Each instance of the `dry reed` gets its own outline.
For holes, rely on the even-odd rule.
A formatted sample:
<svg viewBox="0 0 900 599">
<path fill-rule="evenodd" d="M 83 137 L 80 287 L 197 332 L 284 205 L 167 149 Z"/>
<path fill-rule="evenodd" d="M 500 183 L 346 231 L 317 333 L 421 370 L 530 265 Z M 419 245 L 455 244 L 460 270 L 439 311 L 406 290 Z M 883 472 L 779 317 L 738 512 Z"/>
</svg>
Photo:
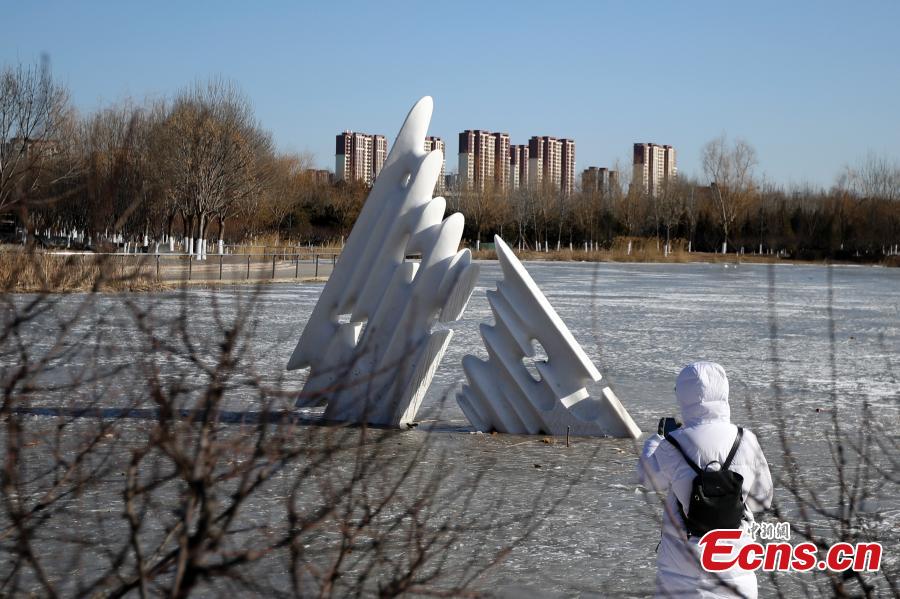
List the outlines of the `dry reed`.
<svg viewBox="0 0 900 599">
<path fill-rule="evenodd" d="M 155 266 L 150 257 L 120 256 L 100 254 L 54 254 L 25 251 L 1 251 L 0 256 L 0 288 L 3 292 L 26 293 L 55 293 L 85 291 L 153 291 L 166 287 L 157 280 Z"/>
</svg>

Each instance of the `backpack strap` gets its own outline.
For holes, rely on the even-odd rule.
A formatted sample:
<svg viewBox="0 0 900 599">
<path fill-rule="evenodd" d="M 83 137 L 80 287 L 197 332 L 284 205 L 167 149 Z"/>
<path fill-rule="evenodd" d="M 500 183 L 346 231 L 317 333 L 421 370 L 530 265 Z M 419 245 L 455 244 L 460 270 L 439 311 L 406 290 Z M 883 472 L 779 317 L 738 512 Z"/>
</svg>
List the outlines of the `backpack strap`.
<svg viewBox="0 0 900 599">
<path fill-rule="evenodd" d="M 702 474 L 702 469 L 696 464 L 693 461 L 686 453 L 674 437 L 673 438 L 670 433 L 665 436 L 665 439 L 675 447 L 687 462 L 697 474 Z"/>
<path fill-rule="evenodd" d="M 732 446 L 727 456 L 725 461 L 722 465 L 722 470 L 728 470 L 735 456 L 743 436 L 743 428 L 739 426 L 737 429 L 737 434 Z M 684 458 L 687 463 L 700 475 L 703 471 L 686 453 L 678 442 L 671 434 L 666 434 L 665 439 L 675 447 Z"/>
<path fill-rule="evenodd" d="M 665 439 L 675 447 L 686 461 L 699 476 L 703 471 L 692 461 L 674 437 L 670 436 L 670 434 L 666 434 Z M 683 505 L 678 498 L 678 497 L 673 494 L 684 528 L 684 531 L 688 539 L 692 536 L 690 531 L 690 527 L 688 524 L 688 518 Z"/>
<path fill-rule="evenodd" d="M 725 461 L 722 466 L 722 470 L 728 470 L 737 451 L 743 436 L 743 427 L 737 427 L 737 434 L 733 444 L 728 455 L 727 456 Z"/>
</svg>

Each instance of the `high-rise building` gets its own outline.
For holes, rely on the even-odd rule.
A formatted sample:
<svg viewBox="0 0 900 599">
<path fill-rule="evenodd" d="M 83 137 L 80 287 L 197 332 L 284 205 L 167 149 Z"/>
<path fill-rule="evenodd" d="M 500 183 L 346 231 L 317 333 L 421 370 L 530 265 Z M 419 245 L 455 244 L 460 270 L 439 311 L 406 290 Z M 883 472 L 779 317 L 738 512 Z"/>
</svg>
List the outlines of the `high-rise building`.
<svg viewBox="0 0 900 599">
<path fill-rule="evenodd" d="M 568 195 L 575 190 L 575 141 L 571 139 L 558 139 L 551 137 L 532 137 L 527 145 L 511 145 L 509 135 L 505 133 L 496 133 L 483 130 L 467 130 L 459 133 L 459 181 L 461 189 L 484 190 L 490 181 L 494 189 L 504 191 L 527 186 L 550 186 Z"/>
<path fill-rule="evenodd" d="M 495 153 L 497 142 L 493 133 L 483 130 L 467 130 L 459 133 L 459 182 L 461 189 L 472 190 L 483 190 L 495 181 L 496 163 Z"/>
<path fill-rule="evenodd" d="M 560 189 L 564 195 L 570 195 L 574 192 L 575 186 L 575 141 L 572 139 L 560 139 L 560 146 L 561 151 L 560 160 Z"/>
<path fill-rule="evenodd" d="M 547 136 L 534 136 L 529 141 L 529 163 L 528 178 L 529 184 L 536 187 L 547 186 L 561 190 L 564 194 L 569 194 L 574 190 L 575 176 L 575 141 L 571 139 L 559 139 Z"/>
<path fill-rule="evenodd" d="M 346 131 L 336 136 L 335 171 L 335 180 L 353 181 L 362 180 L 370 186 L 378 176 L 387 156 L 387 139 L 382 135 L 372 135 L 356 132 Z"/>
<path fill-rule="evenodd" d="M 587 194 L 594 193 L 603 193 L 608 182 L 608 168 L 591 166 L 582 171 L 581 176 L 581 187 L 583 192 Z"/>
<path fill-rule="evenodd" d="M 509 134 L 505 133 L 493 133 L 494 143 L 494 157 L 495 161 L 494 174 L 494 181 L 495 189 L 502 191 L 508 190 L 510 185 L 510 141 Z"/>
<path fill-rule="evenodd" d="M 596 193 L 602 195 L 606 195 L 618 185 L 618 172 L 604 167 L 591 166 L 581 172 L 581 187 L 583 192 L 588 193 Z"/>
<path fill-rule="evenodd" d="M 676 158 L 675 149 L 669 145 L 660 145 L 652 143 L 634 143 L 633 171 L 632 184 L 641 186 L 644 192 L 651 196 L 657 196 L 666 183 L 674 180 L 677 175 Z"/>
<path fill-rule="evenodd" d="M 303 173 L 309 180 L 317 184 L 331 184 L 334 176 L 330 171 L 323 169 L 304 169 Z"/>
<path fill-rule="evenodd" d="M 559 187 L 560 179 L 560 162 L 561 144 L 556 138 L 547 136 L 540 137 L 534 136 L 529 141 L 529 183 L 532 187 L 551 186 Z"/>
<path fill-rule="evenodd" d="M 439 194 L 443 193 L 445 189 L 445 167 L 446 161 L 445 142 L 439 137 L 430 136 L 425 138 L 424 147 L 425 151 L 428 152 L 440 150 L 442 154 L 442 158 L 440 174 L 436 184 L 434 193 Z"/>
<path fill-rule="evenodd" d="M 378 176 L 383 167 L 388 155 L 388 144 L 385 136 L 376 134 L 372 136 L 373 152 L 372 179 L 373 183 Z"/>
<path fill-rule="evenodd" d="M 458 192 L 459 188 L 459 177 L 458 173 L 451 173 L 444 176 L 444 192 Z"/>
<path fill-rule="evenodd" d="M 529 162 L 529 149 L 528 145 L 521 145 L 512 145 L 510 148 L 510 166 L 509 187 L 514 190 L 528 185 Z"/>
</svg>

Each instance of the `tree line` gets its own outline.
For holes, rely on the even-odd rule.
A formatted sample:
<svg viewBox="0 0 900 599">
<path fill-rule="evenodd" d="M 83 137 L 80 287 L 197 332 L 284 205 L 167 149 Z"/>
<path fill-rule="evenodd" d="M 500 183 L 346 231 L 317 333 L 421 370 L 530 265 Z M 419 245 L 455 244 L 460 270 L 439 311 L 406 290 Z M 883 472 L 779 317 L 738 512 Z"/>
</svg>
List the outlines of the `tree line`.
<svg viewBox="0 0 900 599">
<path fill-rule="evenodd" d="M 151 239 L 202 256 L 211 241 L 237 241 L 264 234 L 300 242 L 324 243 L 347 235 L 369 191 L 363 183 L 333 183 L 317 175 L 310 155 L 276 151 L 271 133 L 260 125 L 249 100 L 234 84 L 218 79 L 186 86 L 172 98 L 139 103 L 124 101 L 82 116 L 73 109 L 67 89 L 42 65 L 3 66 L 0 89 L 0 214 L 14 214 L 33 236 L 74 231 L 99 249 L 105 242 L 131 240 L 146 247 Z M 900 237 L 900 165 L 875 154 L 843 170 L 829 190 L 810 186 L 780 187 L 757 175 L 757 152 L 744 140 L 730 141 L 723 136 L 709 142 L 702 148 L 702 178 L 676 177 L 651 194 L 629 181 L 630 167 L 613 166 L 621 176 L 605 189 L 579 189 L 567 197 L 551 188 L 447 190 L 448 206 L 466 215 L 466 239 L 473 245 L 498 233 L 522 248 L 612 248 L 620 238 L 654 238 L 661 248 L 680 247 L 698 251 L 777 252 L 803 258 L 877 259 L 896 252 Z"/>
<path fill-rule="evenodd" d="M 72 107 L 67 88 L 54 79 L 45 66 L 19 65 L 3 67 L 0 80 L 0 215 L 14 216 L 33 238 L 76 232 L 94 246 L 129 240 L 146 246 L 151 239 L 203 256 L 209 240 L 241 240 L 252 236 L 276 233 L 320 243 L 347 233 L 364 200 L 367 189 L 361 184 L 332 185 L 316 176 L 310 155 L 277 152 L 270 133 L 261 126 L 247 97 L 234 84 L 218 79 L 188 86 L 169 99 L 137 103 L 126 100 L 83 116 Z"/>
</svg>

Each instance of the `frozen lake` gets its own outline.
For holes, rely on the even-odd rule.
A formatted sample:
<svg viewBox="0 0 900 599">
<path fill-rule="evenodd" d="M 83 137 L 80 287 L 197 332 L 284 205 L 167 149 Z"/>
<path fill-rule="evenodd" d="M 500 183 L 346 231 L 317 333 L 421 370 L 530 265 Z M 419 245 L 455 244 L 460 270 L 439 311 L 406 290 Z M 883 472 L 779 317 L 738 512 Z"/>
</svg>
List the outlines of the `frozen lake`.
<svg viewBox="0 0 900 599">
<path fill-rule="evenodd" d="M 884 268 L 699 264 L 605 264 L 526 262 L 526 267 L 644 432 L 654 430 L 659 417 L 675 414 L 674 379 L 683 364 L 703 358 L 722 363 L 730 378 L 733 419 L 755 430 L 776 477 L 784 473 L 784 456 L 779 439 L 778 413 L 784 414 L 785 436 L 804 470 L 825 497 L 837 489 L 827 439 L 836 409 L 842 424 L 854 431 L 861 428 L 863 405 L 878 417 L 866 422 L 896 445 L 900 418 L 900 270 Z M 652 593 L 659 509 L 654 500 L 636 493 L 632 478 L 637 445 L 627 440 L 577 439 L 570 448 L 525 437 L 474 435 L 452 397 L 464 377 L 459 361 L 468 353 L 485 356 L 477 325 L 492 318 L 484 292 L 500 277 L 497 263 L 483 261 L 481 278 L 419 413 L 421 429 L 406 434 L 411 447 L 432 429 L 460 486 L 473 470 L 486 474 L 476 495 L 480 506 L 492 505 L 502 495 L 498 518 L 526 509 L 536 492 L 557 507 L 538 530 L 475 586 L 512 597 L 527 591 L 539 596 L 584 594 L 645 596 Z M 102 367 L 129 366 L 139 348 L 122 305 L 127 301 L 150 306 L 161 324 L 187 306 L 192 330 L 201 331 L 216 327 L 216 311 L 231 313 L 255 292 L 249 286 L 138 296 L 104 296 L 90 311 L 90 335 L 111 347 Z M 299 392 L 304 373 L 282 371 L 323 286 L 281 284 L 258 288 L 251 341 L 253 368 L 266 382 Z M 898 570 L 896 547 L 900 546 L 900 498 L 896 484 L 880 488 L 869 504 L 872 525 L 885 542 L 887 567 Z M 52 317 L 32 339 L 37 346 L 51 343 L 53 326 Z M 58 297 L 55 312 L 62 315 L 79 303 L 78 295 Z M 238 394 L 228 396 L 227 409 L 238 411 L 256 409 Z M 898 455 L 881 455 L 873 459 L 896 475 Z M 795 513 L 793 503 L 783 488 L 775 488 L 788 517 Z M 815 580 L 809 575 L 778 575 L 786 584 Z M 453 548 L 461 560 L 471 549 L 462 544 Z M 763 597 L 773 583 L 760 573 Z M 58 397 L 35 398 L 36 402 L 52 406 Z"/>
</svg>

